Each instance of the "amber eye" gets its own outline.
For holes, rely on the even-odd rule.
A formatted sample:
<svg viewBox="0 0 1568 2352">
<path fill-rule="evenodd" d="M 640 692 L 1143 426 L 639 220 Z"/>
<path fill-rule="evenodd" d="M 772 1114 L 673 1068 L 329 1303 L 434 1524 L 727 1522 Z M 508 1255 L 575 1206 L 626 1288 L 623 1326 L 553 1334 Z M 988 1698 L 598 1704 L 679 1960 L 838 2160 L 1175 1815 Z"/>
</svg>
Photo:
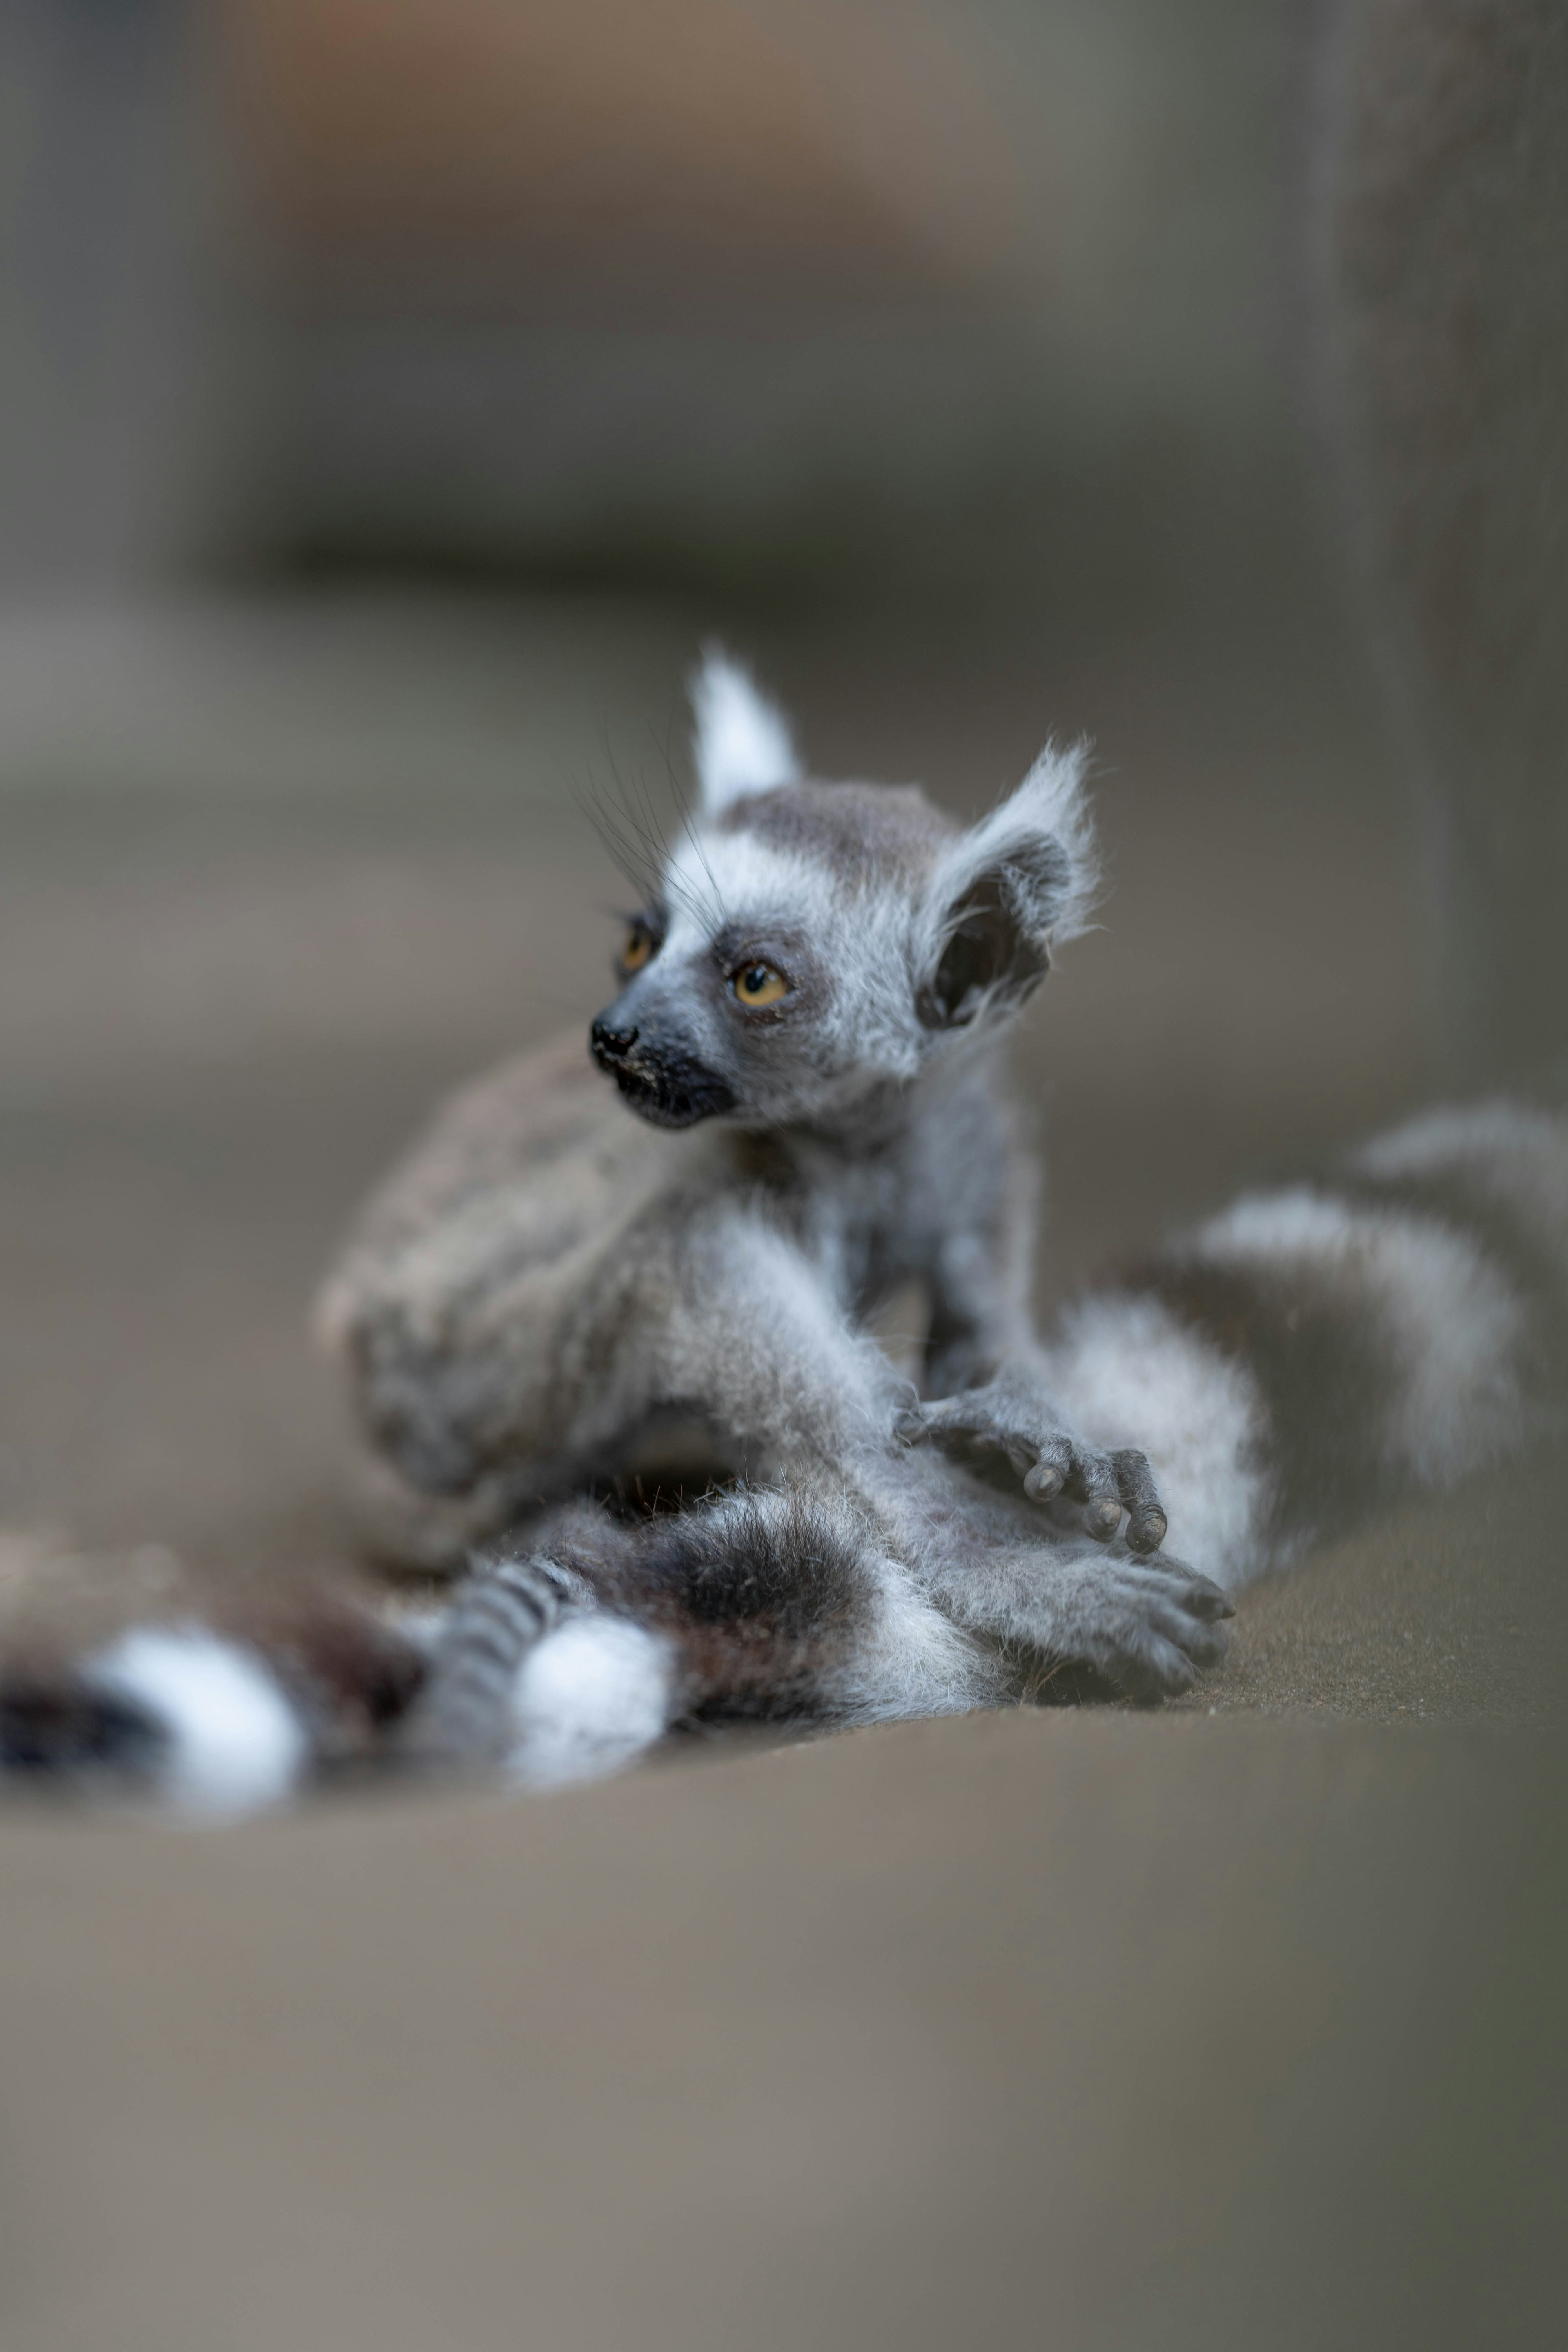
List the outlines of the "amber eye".
<svg viewBox="0 0 1568 2352">
<path fill-rule="evenodd" d="M 654 937 L 645 925 L 636 922 L 630 929 L 619 957 L 621 969 L 627 973 L 634 973 L 646 966 L 652 959 L 656 947 Z"/>
<path fill-rule="evenodd" d="M 788 992 L 789 983 L 784 975 L 770 964 L 756 962 L 741 968 L 732 975 L 732 984 L 737 997 L 743 1004 L 752 1007 L 767 1006 L 778 1002 Z"/>
</svg>

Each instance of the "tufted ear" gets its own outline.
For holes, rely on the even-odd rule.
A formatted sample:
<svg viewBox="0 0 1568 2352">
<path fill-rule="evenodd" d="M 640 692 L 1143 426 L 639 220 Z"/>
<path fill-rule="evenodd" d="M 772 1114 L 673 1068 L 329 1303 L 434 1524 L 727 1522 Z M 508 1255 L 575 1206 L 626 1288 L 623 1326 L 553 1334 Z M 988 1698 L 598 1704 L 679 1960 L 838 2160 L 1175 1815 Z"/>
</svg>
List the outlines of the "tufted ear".
<svg viewBox="0 0 1568 2352">
<path fill-rule="evenodd" d="M 915 950 L 919 1018 L 931 1029 L 967 1024 L 988 1008 L 1013 1009 L 1026 999 L 1048 970 L 1050 946 L 1084 928 L 1097 877 L 1097 863 L 1084 784 L 1086 749 L 1080 745 L 1060 753 L 1047 747 L 1013 795 L 964 835 L 939 861 L 917 918 Z"/>
<path fill-rule="evenodd" d="M 800 772 L 787 723 L 781 712 L 758 691 L 748 672 L 716 646 L 710 646 L 689 684 L 695 721 L 694 753 L 703 814 L 713 818 L 738 800 L 795 780 Z"/>
</svg>

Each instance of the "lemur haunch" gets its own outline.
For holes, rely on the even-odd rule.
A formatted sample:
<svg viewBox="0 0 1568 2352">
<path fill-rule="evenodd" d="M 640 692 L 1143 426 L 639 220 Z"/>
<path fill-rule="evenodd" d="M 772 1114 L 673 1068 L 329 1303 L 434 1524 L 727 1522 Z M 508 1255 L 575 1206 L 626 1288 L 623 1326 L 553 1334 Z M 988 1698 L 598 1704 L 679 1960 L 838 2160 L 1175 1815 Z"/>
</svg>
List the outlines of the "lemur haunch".
<svg viewBox="0 0 1568 2352">
<path fill-rule="evenodd" d="M 1043 1344 L 1029 1321 L 1035 1177 L 1000 1062 L 1005 1032 L 1087 909 L 1095 874 L 1079 754 L 1046 752 L 1011 800 L 963 832 L 910 790 L 804 780 L 784 723 L 733 664 L 711 655 L 695 683 L 700 809 L 626 933 L 616 1000 L 592 1025 L 593 1066 L 576 1038 L 510 1066 L 459 1095 L 370 1208 L 327 1288 L 321 1315 L 416 1549 L 440 1513 L 469 1539 L 489 1536 L 423 1648 L 367 1630 L 361 1663 L 337 1627 L 241 1642 L 190 1627 L 134 1633 L 80 1668 L 73 1705 L 16 1680 L 0 1696 L 0 1736 L 14 1761 L 124 1763 L 193 1801 L 234 1807 L 281 1793 L 333 1748 L 335 1717 L 357 1706 L 392 1757 L 504 1764 L 535 1782 L 609 1769 L 680 1722 L 733 1715 L 856 1722 L 972 1708 L 1089 1686 L 1157 1700 L 1224 1655 L 1230 1588 L 1389 1490 L 1446 1482 L 1519 1444 L 1561 1396 L 1568 1234 L 1568 1118 L 1516 1102 L 1429 1115 L 1362 1151 L 1335 1183 L 1245 1198 L 1120 1286 L 1085 1297 Z M 631 1472 L 671 1421 L 700 1424 L 733 1484 L 695 1505 L 638 1516 L 581 1497 Z M 866 1328 L 879 1301 L 914 1283 L 929 1302 L 917 1384 L 901 1380 Z M 1161 1553 L 1168 1516 L 1178 1545 L 1215 1579 Z"/>
</svg>

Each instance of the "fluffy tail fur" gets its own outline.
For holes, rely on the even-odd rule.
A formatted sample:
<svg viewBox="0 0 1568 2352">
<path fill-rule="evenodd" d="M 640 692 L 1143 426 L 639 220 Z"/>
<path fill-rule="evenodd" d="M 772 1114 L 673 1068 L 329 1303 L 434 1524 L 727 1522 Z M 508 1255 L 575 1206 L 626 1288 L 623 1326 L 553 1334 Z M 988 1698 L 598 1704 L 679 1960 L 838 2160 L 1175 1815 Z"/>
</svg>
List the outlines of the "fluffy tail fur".
<svg viewBox="0 0 1568 2352">
<path fill-rule="evenodd" d="M 53 1642 L 43 1654 L 10 1657 L 0 1674 L 0 1777 L 143 1790 L 187 1817 L 220 1819 L 256 1811 L 287 1801 L 306 1780 L 326 1770 L 352 1769 L 382 1750 L 389 1727 L 403 1718 L 426 1674 L 421 1629 L 402 1630 L 363 1601 L 327 1591 L 296 1591 L 279 1607 L 246 1612 L 218 1610 L 137 1625 L 73 1657 Z"/>
<path fill-rule="evenodd" d="M 1349 1155 L 1329 1181 L 1247 1195 L 1118 1281 L 1078 1301 L 1063 1315 L 1053 1343 L 1061 1395 L 1089 1438 L 1108 1446 L 1136 1443 L 1151 1456 L 1168 1507 L 1172 1545 L 1232 1589 L 1401 1492 L 1444 1487 L 1568 1420 L 1568 1118 L 1548 1104 L 1500 1099 L 1427 1112 Z"/>
</svg>

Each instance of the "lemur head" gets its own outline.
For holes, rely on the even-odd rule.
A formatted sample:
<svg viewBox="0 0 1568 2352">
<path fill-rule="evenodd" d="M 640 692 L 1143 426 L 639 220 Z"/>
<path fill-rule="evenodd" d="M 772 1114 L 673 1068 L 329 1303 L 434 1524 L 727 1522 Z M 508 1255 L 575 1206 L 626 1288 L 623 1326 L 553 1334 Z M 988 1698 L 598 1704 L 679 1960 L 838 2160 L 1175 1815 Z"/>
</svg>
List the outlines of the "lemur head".
<svg viewBox="0 0 1568 2352">
<path fill-rule="evenodd" d="M 619 962 L 620 993 L 592 1024 L 592 1052 L 637 1111 L 658 1126 L 683 1127 L 717 1114 L 745 1129 L 835 1123 L 868 1098 L 910 1084 L 932 1060 L 1014 1015 L 1048 970 L 1050 945 L 1082 928 L 1095 877 L 1092 842 L 1082 787 L 1083 752 L 1046 751 L 1013 795 L 967 832 L 930 805 L 916 788 L 812 782 L 801 776 L 787 723 L 735 663 L 710 650 L 692 683 L 700 803 L 649 903 L 631 919 Z"/>
</svg>

